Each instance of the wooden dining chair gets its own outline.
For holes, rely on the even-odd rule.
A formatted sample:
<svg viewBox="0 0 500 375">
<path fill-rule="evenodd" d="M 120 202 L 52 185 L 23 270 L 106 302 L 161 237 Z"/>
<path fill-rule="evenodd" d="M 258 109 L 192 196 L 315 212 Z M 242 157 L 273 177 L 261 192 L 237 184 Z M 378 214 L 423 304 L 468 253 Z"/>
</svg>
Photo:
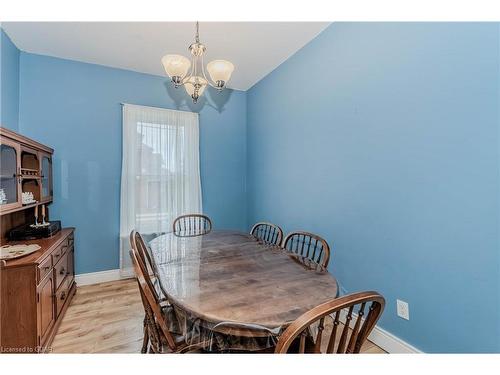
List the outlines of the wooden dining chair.
<svg viewBox="0 0 500 375">
<path fill-rule="evenodd" d="M 145 276 L 144 279 L 148 285 L 154 298 L 156 304 L 159 304 L 164 314 L 169 304 L 165 293 L 161 287 L 158 276 L 157 269 L 153 261 L 153 257 L 141 234 L 133 229 L 130 234 L 130 242 L 131 248 L 137 255 L 140 260 L 138 265 Z M 156 347 L 159 342 L 157 330 L 153 326 L 149 326 L 154 319 L 152 320 L 151 316 L 152 310 L 147 308 L 145 304 L 146 300 L 144 294 L 141 290 L 141 297 L 145 311 L 145 315 L 143 323 L 143 328 L 144 332 L 143 343 L 141 350 L 142 353 L 146 353 L 150 341 Z"/>
<path fill-rule="evenodd" d="M 280 246 L 283 239 L 283 233 L 282 229 L 278 226 L 274 224 L 265 222 L 259 222 L 254 225 L 251 230 L 250 234 L 259 239 L 263 241 L 264 243 L 272 245 Z"/>
<path fill-rule="evenodd" d="M 137 249 L 133 247 L 130 251 L 133 267 L 139 287 L 141 298 L 147 319 L 145 320 L 146 330 L 150 342 L 149 349 L 149 353 L 185 353 L 189 351 L 197 350 L 207 345 L 201 342 L 195 345 L 187 345 L 184 336 L 174 334 L 170 332 L 169 327 L 171 323 L 169 320 L 170 317 L 156 300 L 149 278 L 149 274 L 145 272 L 146 266 L 142 261 L 138 253 Z"/>
<path fill-rule="evenodd" d="M 326 240 L 317 235 L 308 232 L 296 231 L 288 234 L 284 240 L 283 248 L 290 252 L 307 259 L 318 265 L 326 268 L 328 265 L 330 257 L 330 248 Z"/>
<path fill-rule="evenodd" d="M 163 348 L 165 343 L 172 352 L 177 351 L 177 344 L 169 330 L 166 319 L 165 314 L 162 313 L 161 308 L 154 294 L 154 289 L 150 280 L 146 265 L 143 263 L 135 246 L 131 249 L 130 254 L 134 270 L 138 283 L 142 301 L 146 316 L 144 321 L 145 335 L 147 335 L 150 342 L 150 352 L 163 352 Z"/>
<path fill-rule="evenodd" d="M 140 257 L 142 262 L 146 268 L 145 272 L 149 272 L 148 273 L 151 279 L 152 284 L 155 297 L 159 302 L 163 302 L 167 300 L 167 293 L 163 289 L 161 284 L 159 280 L 158 270 L 155 263 L 154 264 L 153 255 L 150 248 L 146 243 L 143 236 L 138 232 L 132 229 L 130 236 L 130 241 L 131 247 L 136 249 Z"/>
<path fill-rule="evenodd" d="M 185 237 L 197 236 L 209 233 L 212 229 L 212 223 L 209 217 L 205 215 L 201 214 L 185 214 L 187 215 L 182 215 L 176 218 L 173 223 L 173 232 L 176 236 Z"/>
<path fill-rule="evenodd" d="M 340 353 L 347 354 L 360 352 L 362 346 L 375 326 L 383 311 L 385 304 L 385 299 L 379 293 L 372 291 L 356 293 L 337 298 L 313 308 L 299 317 L 281 334 L 274 352 L 281 354 L 291 352 L 294 345 L 294 352 L 303 353 Z M 333 321 L 326 330 L 326 318 Z"/>
</svg>

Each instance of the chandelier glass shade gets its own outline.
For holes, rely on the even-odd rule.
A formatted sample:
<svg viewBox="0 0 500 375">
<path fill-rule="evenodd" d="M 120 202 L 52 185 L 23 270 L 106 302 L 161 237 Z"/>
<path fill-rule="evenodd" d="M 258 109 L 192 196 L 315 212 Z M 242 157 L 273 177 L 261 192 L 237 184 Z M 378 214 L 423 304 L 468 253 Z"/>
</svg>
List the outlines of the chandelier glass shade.
<svg viewBox="0 0 500 375">
<path fill-rule="evenodd" d="M 196 26 L 196 31 L 195 42 L 188 47 L 191 54 L 191 60 L 181 55 L 167 54 L 161 60 L 165 70 L 175 88 L 183 85 L 195 104 L 203 93 L 208 84 L 220 91 L 225 88 L 234 70 L 234 66 L 231 62 L 224 60 L 215 60 L 208 63 L 206 68 L 210 78 L 208 78 L 205 72 L 203 57 L 206 51 L 206 47 L 199 41 L 199 25 L 197 21 Z"/>
</svg>

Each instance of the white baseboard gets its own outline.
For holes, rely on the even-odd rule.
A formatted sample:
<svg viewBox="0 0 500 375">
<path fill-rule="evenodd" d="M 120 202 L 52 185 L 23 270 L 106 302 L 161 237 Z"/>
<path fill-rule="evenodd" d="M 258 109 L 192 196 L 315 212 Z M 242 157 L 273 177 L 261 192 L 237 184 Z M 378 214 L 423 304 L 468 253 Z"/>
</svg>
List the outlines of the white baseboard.
<svg viewBox="0 0 500 375">
<path fill-rule="evenodd" d="M 90 285 L 100 283 L 120 280 L 125 279 L 130 277 L 124 276 L 120 273 L 120 269 L 114 269 L 110 270 L 90 273 L 79 274 L 75 275 L 75 279 L 77 286 Z"/>
<path fill-rule="evenodd" d="M 368 338 L 368 339 L 387 352 L 393 354 L 402 354 L 421 353 L 423 352 L 398 337 L 385 330 L 377 325 L 373 329 Z M 341 314 L 339 320 L 345 323 L 346 312 L 342 309 Z M 355 319 L 357 318 L 357 314 L 352 312 L 351 329 L 354 325 Z"/>
<path fill-rule="evenodd" d="M 375 326 L 368 338 L 371 341 L 384 350 L 389 353 L 402 353 L 406 354 L 415 353 L 421 353 L 423 352 L 413 346 L 394 335 L 383 329 L 378 326 Z"/>
</svg>

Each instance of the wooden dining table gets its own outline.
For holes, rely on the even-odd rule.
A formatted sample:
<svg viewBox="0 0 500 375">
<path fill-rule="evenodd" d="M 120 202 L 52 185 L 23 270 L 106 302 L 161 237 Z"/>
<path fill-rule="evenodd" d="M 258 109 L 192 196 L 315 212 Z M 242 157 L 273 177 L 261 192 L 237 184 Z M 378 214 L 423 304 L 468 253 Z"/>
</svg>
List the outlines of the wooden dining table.
<svg viewBox="0 0 500 375">
<path fill-rule="evenodd" d="M 224 230 L 214 230 L 207 234 L 190 237 L 180 237 L 172 233 L 163 234 L 149 242 L 161 287 L 176 311 L 191 321 L 197 321 L 199 325 L 212 331 L 225 332 L 227 326 L 246 327 L 240 331 L 240 335 L 260 337 L 267 334 L 277 337 L 291 322 L 310 309 L 338 296 L 338 287 L 336 279 L 325 269 L 320 267 L 313 267 L 302 259 L 279 247 L 266 244 L 247 233 Z"/>
</svg>

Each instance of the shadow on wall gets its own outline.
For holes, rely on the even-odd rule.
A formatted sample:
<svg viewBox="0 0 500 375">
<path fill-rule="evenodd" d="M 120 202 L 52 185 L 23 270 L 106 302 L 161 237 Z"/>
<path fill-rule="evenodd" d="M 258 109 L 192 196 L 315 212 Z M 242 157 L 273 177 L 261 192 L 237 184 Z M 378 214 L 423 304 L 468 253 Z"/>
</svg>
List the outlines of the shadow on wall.
<svg viewBox="0 0 500 375">
<path fill-rule="evenodd" d="M 177 110 L 188 107 L 191 112 L 200 112 L 204 106 L 207 106 L 215 109 L 218 113 L 222 113 L 225 109 L 225 106 L 234 91 L 230 89 L 225 89 L 220 92 L 211 87 L 207 87 L 202 96 L 198 100 L 198 101 L 195 105 L 183 87 L 175 88 L 168 80 L 164 85 L 168 94 L 175 104 Z"/>
</svg>

